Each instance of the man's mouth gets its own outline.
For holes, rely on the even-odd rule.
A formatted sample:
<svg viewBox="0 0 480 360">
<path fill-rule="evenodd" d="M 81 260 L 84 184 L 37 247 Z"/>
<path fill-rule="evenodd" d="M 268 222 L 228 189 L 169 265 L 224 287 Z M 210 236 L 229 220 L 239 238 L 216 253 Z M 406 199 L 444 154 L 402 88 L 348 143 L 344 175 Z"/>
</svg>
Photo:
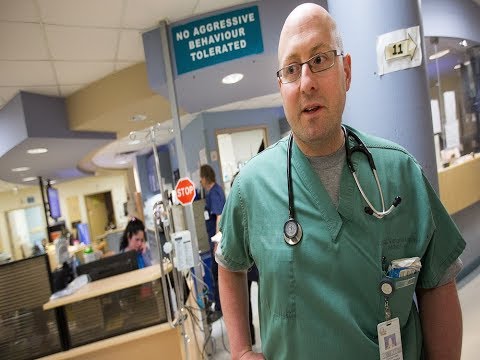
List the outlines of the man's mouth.
<svg viewBox="0 0 480 360">
<path fill-rule="evenodd" d="M 310 113 L 312 113 L 320 109 L 322 107 L 319 105 L 311 105 L 313 106 L 308 106 L 303 109 L 303 112 Z"/>
</svg>

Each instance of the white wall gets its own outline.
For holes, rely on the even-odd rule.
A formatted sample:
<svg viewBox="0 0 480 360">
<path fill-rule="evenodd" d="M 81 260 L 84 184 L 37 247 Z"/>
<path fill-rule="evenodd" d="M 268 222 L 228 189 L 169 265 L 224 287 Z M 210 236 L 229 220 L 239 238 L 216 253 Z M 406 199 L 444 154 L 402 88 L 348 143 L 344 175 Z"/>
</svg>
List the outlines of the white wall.
<svg viewBox="0 0 480 360">
<path fill-rule="evenodd" d="M 123 203 L 127 201 L 127 189 L 128 183 L 125 174 L 119 175 L 111 175 L 83 178 L 76 180 L 55 185 L 59 192 L 60 202 L 62 217 L 60 220 L 65 220 L 66 225 L 70 226 L 71 221 L 67 212 L 67 205 L 66 198 L 73 196 L 78 196 L 81 218 L 81 222 L 88 222 L 87 214 L 84 197 L 86 195 L 111 191 L 117 227 L 121 227 L 127 222 L 127 218 L 123 214 Z M 26 208 L 36 205 L 43 205 L 40 190 L 37 185 L 16 191 L 0 192 L 0 251 L 4 251 L 12 254 L 12 250 L 10 244 L 7 219 L 7 212 L 11 210 Z M 33 202 L 27 203 L 28 197 L 33 197 Z"/>
<path fill-rule="evenodd" d="M 78 196 L 81 219 L 82 222 L 88 222 L 88 217 L 84 197 L 89 195 L 111 191 L 116 223 L 120 228 L 127 220 L 123 213 L 123 203 L 127 201 L 127 180 L 125 175 L 113 175 L 111 176 L 98 176 L 80 179 L 55 185 L 58 190 L 60 198 L 60 205 L 63 217 L 68 227 L 70 228 L 71 220 L 67 211 L 67 205 L 66 198 L 74 196 Z"/>
<path fill-rule="evenodd" d="M 11 247 L 10 242 L 7 219 L 7 212 L 12 210 L 25 208 L 36 205 L 42 205 L 41 193 L 38 186 L 34 186 L 19 190 L 16 192 L 12 191 L 8 191 L 0 193 L 0 250 L 7 252 L 12 255 L 14 253 Z M 27 198 L 33 198 L 33 202 L 29 203 L 27 202 Z"/>
</svg>

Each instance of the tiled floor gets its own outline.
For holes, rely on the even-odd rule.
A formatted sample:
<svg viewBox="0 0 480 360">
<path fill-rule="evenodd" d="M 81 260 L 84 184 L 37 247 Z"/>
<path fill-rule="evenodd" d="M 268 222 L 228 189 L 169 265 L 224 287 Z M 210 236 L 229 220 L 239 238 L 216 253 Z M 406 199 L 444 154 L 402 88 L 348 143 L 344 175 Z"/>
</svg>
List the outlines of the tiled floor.
<svg viewBox="0 0 480 360">
<path fill-rule="evenodd" d="M 475 360 L 479 359 L 480 343 L 480 307 L 479 303 L 480 295 L 480 267 L 466 277 L 458 284 L 460 301 L 461 302 L 463 317 L 463 337 L 462 360 Z M 209 359 L 222 360 L 229 360 L 230 356 L 228 351 L 229 347 L 225 326 L 222 319 L 214 323 L 212 333 L 215 343 L 215 350 Z M 253 349 L 259 351 L 261 347 L 259 337 L 258 310 L 255 305 L 253 309 L 254 324 L 256 332 L 256 344 Z M 256 304 L 258 291 L 256 283 L 252 283 L 252 304 Z"/>
</svg>

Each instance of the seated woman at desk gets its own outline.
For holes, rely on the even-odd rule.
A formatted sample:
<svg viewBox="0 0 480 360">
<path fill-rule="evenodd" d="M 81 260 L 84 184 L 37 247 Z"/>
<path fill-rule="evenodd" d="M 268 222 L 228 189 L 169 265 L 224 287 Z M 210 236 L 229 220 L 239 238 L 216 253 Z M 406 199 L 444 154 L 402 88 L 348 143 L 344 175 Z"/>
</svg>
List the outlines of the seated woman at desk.
<svg viewBox="0 0 480 360">
<path fill-rule="evenodd" d="M 133 250 L 137 252 L 137 260 L 139 269 L 152 265 L 151 258 L 150 250 L 146 243 L 146 238 L 145 227 L 142 221 L 136 218 L 131 218 L 128 223 L 124 231 L 121 242 L 120 247 L 120 252 L 132 251 Z"/>
</svg>

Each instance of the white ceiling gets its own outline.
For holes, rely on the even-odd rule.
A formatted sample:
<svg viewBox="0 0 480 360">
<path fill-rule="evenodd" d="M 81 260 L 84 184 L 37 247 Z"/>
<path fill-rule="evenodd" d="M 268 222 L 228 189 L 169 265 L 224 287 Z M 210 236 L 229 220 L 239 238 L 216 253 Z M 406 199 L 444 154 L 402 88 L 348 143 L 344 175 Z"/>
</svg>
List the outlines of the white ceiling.
<svg viewBox="0 0 480 360">
<path fill-rule="evenodd" d="M 219 9 L 250 2 L 249 0 L 120 0 L 0 0 L 0 109 L 21 90 L 46 95 L 66 97 L 80 89 L 115 72 L 137 63 L 145 61 L 141 33 L 154 27 L 163 19 L 173 22 Z M 19 186 L 0 181 L 0 191 L 12 189 Z M 51 163 L 57 163 L 57 159 L 50 153 Z M 111 147 L 117 151 L 118 144 Z"/>
<path fill-rule="evenodd" d="M 157 0 L 0 0 L 0 107 L 11 99 L 19 90 L 23 90 L 42 94 L 66 97 L 81 88 L 114 72 L 144 60 L 143 45 L 141 35 L 144 31 L 157 25 L 159 20 L 166 19 L 174 21 L 222 8 L 249 2 L 252 0 L 179 0 L 173 1 Z"/>
</svg>

